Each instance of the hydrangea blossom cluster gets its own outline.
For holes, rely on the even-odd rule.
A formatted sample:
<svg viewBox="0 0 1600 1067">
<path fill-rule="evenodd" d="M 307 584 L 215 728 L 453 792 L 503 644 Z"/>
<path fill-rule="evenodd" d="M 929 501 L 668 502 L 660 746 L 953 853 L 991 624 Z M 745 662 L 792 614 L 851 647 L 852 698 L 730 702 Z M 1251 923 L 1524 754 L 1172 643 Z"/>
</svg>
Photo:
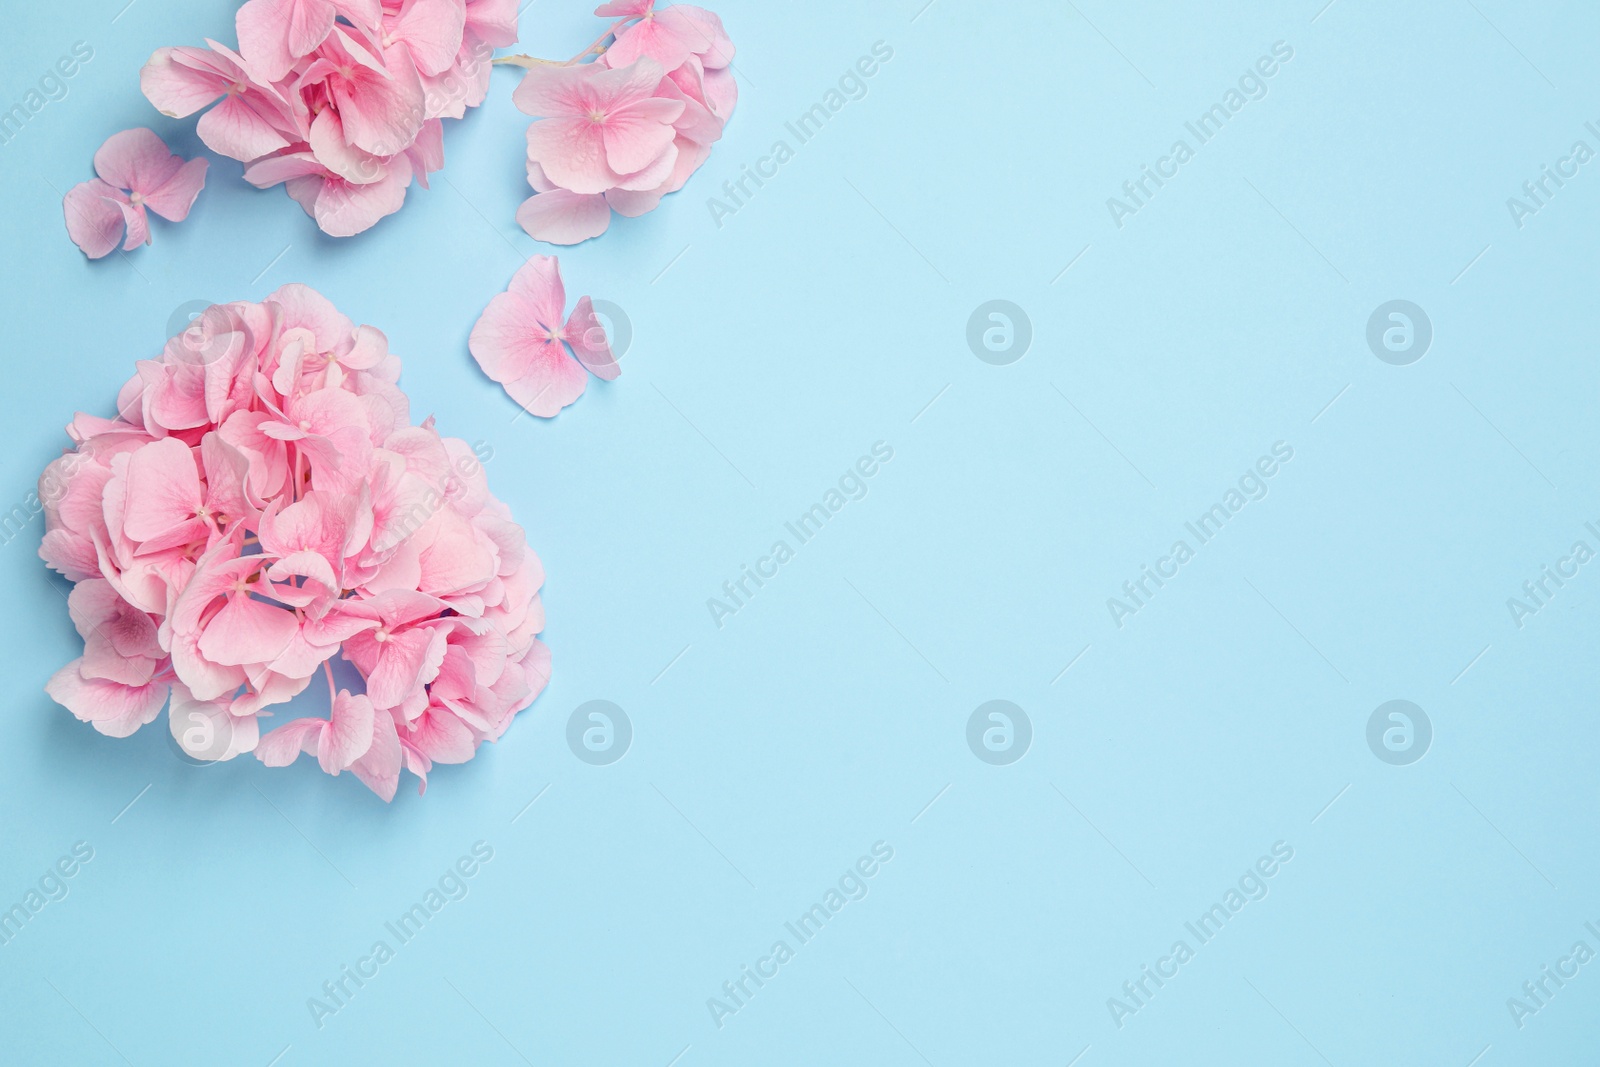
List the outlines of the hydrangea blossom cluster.
<svg viewBox="0 0 1600 1067">
<path fill-rule="evenodd" d="M 734 47 L 717 15 L 693 5 L 676 4 L 657 10 L 654 0 L 615 0 L 599 7 L 595 14 L 616 20 L 591 50 L 601 52 L 597 62 L 554 64 L 534 60 L 513 98 L 520 110 L 540 118 L 528 129 L 528 182 L 536 192 L 518 209 L 517 220 L 532 237 L 555 244 L 575 244 L 605 232 L 613 212 L 633 218 L 655 209 L 664 195 L 679 190 L 710 155 L 711 145 L 719 139 L 737 101 L 737 86 L 731 69 Z"/>
<path fill-rule="evenodd" d="M 320 294 L 291 284 L 261 302 L 210 306 L 121 388 L 114 419 L 78 414 L 67 429 L 76 447 L 49 465 L 39 483 L 47 524 L 40 555 L 74 584 L 68 608 L 85 652 L 49 679 L 49 695 L 101 733 L 122 738 L 154 720 L 171 697 L 170 728 L 187 755 L 217 761 L 252 751 L 270 767 L 309 753 L 332 775 L 348 770 L 386 800 L 393 798 L 402 766 L 425 780 L 433 764 L 463 763 L 531 703 L 548 679 L 549 652 L 535 637 L 543 628 L 542 566 L 504 504 L 490 494 L 479 454 L 464 440 L 441 437 L 430 419 L 413 427 L 396 357 L 377 328 L 355 325 Z M 300 718 L 263 735 L 258 720 L 303 691 L 320 669 L 328 678 L 330 718 Z M 363 694 L 336 688 L 330 660 L 340 652 L 365 682 Z"/>
<path fill-rule="evenodd" d="M 516 42 L 517 0 L 247 0 L 236 13 L 237 51 L 208 38 L 205 47 L 168 47 L 157 50 L 141 72 L 141 88 L 163 114 L 182 118 L 216 103 L 198 122 L 197 133 L 210 149 L 245 163 L 245 179 L 263 189 L 280 183 L 325 232 L 335 236 L 353 236 L 400 208 L 413 178 L 427 188 L 427 175 L 443 166 L 442 119 L 460 118 L 487 95 L 493 49 Z"/>
</svg>

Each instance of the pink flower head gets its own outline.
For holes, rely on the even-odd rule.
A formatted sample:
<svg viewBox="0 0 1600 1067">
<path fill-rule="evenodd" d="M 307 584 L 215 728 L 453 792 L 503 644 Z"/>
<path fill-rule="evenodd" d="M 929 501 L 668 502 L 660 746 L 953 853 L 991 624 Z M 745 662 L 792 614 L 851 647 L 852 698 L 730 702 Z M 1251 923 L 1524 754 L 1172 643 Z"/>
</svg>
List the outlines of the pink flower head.
<svg viewBox="0 0 1600 1067">
<path fill-rule="evenodd" d="M 563 320 L 566 297 L 557 258 L 535 254 L 516 272 L 507 291 L 494 297 L 476 323 L 469 338 L 469 348 L 482 370 L 493 380 L 502 384 L 513 399 L 535 416 L 552 417 L 583 394 L 589 372 L 609 381 L 620 375 L 604 329 L 596 317 L 589 297 L 580 298 L 571 315 Z"/>
<path fill-rule="evenodd" d="M 669 71 L 678 68 L 693 55 L 707 69 L 721 69 L 729 66 L 734 55 L 734 47 L 719 17 L 710 11 L 688 4 L 675 4 L 657 11 L 652 0 L 632 0 L 628 2 L 603 5 L 596 13 L 603 17 L 636 16 L 640 19 L 618 34 L 615 41 L 605 54 L 606 65 L 621 67 L 648 56 Z"/>
<path fill-rule="evenodd" d="M 46 691 L 82 721 L 109 736 L 126 736 L 157 717 L 170 700 L 169 729 L 189 757 L 220 761 L 253 751 L 267 766 L 284 766 L 306 751 L 330 774 L 348 770 L 387 801 L 405 768 L 425 779 L 434 764 L 465 762 L 534 700 L 548 678 L 548 652 L 535 636 L 543 627 L 542 568 L 506 507 L 491 495 L 478 448 L 438 434 L 431 419 L 413 427 L 396 359 L 380 331 L 353 323 L 317 292 L 289 284 L 259 304 L 213 305 L 122 387 L 115 419 L 79 415 L 68 429 L 76 447 L 48 466 L 38 485 L 46 530 L 39 554 L 76 584 L 68 603 L 84 652 L 50 678 Z M 263 735 L 258 719 L 303 692 L 319 670 L 329 677 L 331 717 L 294 719 Z M 329 660 L 342 654 L 364 681 L 364 693 L 334 692 Z M 593 312 L 573 316 L 566 329 L 589 330 Z"/>
<path fill-rule="evenodd" d="M 514 95 L 520 109 L 542 118 L 528 128 L 528 182 L 535 192 L 518 210 L 517 220 L 533 238 L 557 244 L 575 244 L 607 230 L 612 212 L 632 217 L 654 210 L 664 195 L 679 190 L 710 155 L 710 146 L 719 139 L 738 96 L 730 66 L 734 49 L 717 16 L 696 6 L 679 4 L 657 11 L 653 0 L 621 0 L 603 5 L 596 13 L 628 23 L 597 62 L 584 66 L 535 66 Z M 621 112 L 627 121 L 616 123 L 614 103 L 625 87 L 627 106 Z M 638 150 L 620 159 L 612 149 L 625 142 Z M 652 154 L 648 164 L 640 164 L 648 149 Z M 634 118 L 642 111 L 655 121 Z M 614 136 L 608 125 L 621 126 Z"/>
<path fill-rule="evenodd" d="M 656 97 L 656 91 L 665 72 L 655 61 L 647 59 L 627 68 L 612 70 L 593 63 L 575 67 L 539 66 L 530 70 L 514 93 L 514 101 L 525 113 L 545 117 L 528 128 L 529 157 L 537 161 L 556 185 L 580 193 L 599 193 L 617 187 L 644 188 L 656 184 L 675 158 L 673 121 L 685 110 L 682 102 Z"/>
<path fill-rule="evenodd" d="M 98 178 L 79 184 L 67 193 L 63 204 L 69 236 L 90 259 L 101 258 L 115 249 L 126 233 L 123 249 L 128 250 L 151 241 L 146 208 L 171 221 L 183 221 L 204 184 L 208 162 L 199 159 L 186 161 L 173 154 L 152 130 L 137 127 L 111 136 L 96 153 L 93 161 Z"/>
<path fill-rule="evenodd" d="M 399 209 L 414 178 L 426 189 L 428 175 L 443 166 L 442 118 L 458 118 L 485 98 L 494 47 L 516 41 L 516 0 L 248 0 L 237 12 L 238 52 L 210 40 L 205 48 L 158 49 L 141 73 L 141 87 L 154 105 L 168 115 L 185 116 L 216 103 L 199 121 L 200 136 L 212 149 L 246 163 L 245 179 L 262 188 L 279 184 L 331 236 L 352 236 Z"/>
</svg>

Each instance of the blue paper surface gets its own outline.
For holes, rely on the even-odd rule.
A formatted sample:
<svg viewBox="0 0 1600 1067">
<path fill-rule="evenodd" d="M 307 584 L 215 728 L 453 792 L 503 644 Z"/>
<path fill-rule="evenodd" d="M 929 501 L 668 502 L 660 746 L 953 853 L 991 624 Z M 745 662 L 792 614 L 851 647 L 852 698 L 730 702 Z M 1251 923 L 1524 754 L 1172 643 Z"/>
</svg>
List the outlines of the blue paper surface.
<svg viewBox="0 0 1600 1067">
<path fill-rule="evenodd" d="M 718 4 L 736 45 L 741 100 L 724 139 L 684 191 L 561 256 L 568 292 L 614 303 L 632 328 L 623 371 L 550 422 L 522 414 L 466 352 L 472 322 L 537 245 L 518 228 L 526 119 L 510 103 L 518 72 L 497 69 L 487 104 L 445 130 L 446 167 L 398 213 L 352 241 L 325 238 L 281 190 L 255 191 L 221 158 L 187 223 L 153 222 L 154 245 L 91 264 L 66 239 L 59 202 L 111 132 L 148 124 L 184 156 L 202 151 L 191 122 L 161 118 L 138 93 L 138 69 L 156 46 L 234 38 L 223 0 L 19 5 L 1 46 L 0 110 L 22 101 L 79 41 L 94 53 L 0 148 L 7 239 L 0 288 L 7 351 L 0 511 L 15 505 L 0 552 L 4 604 L 0 909 L 60 885 L 0 946 L 6 1063 L 954 1064 L 1589 1064 L 1600 1036 L 1596 620 L 1600 542 L 1595 339 L 1600 103 L 1593 53 L 1600 8 L 1569 2 L 926 3 Z M 176 760 L 161 719 L 125 742 L 99 736 L 48 699 L 42 685 L 79 647 L 27 497 L 75 410 L 111 415 L 116 390 L 191 302 L 261 298 L 297 280 L 389 335 L 416 417 L 493 451 L 487 474 L 544 561 L 553 681 L 497 745 L 382 804 L 349 776 Z M 521 14 L 523 49 L 562 58 L 599 32 L 584 5 L 542 0 Z"/>
</svg>

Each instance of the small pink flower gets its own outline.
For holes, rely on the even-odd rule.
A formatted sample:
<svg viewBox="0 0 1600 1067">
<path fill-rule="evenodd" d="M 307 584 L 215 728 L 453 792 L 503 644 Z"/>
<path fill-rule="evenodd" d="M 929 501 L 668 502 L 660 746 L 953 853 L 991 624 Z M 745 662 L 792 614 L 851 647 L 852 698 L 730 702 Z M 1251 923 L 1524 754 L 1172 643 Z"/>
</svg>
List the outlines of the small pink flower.
<svg viewBox="0 0 1600 1067">
<path fill-rule="evenodd" d="M 517 220 L 533 238 L 557 244 L 576 244 L 606 231 L 612 212 L 633 218 L 656 208 L 663 196 L 680 189 L 709 156 L 737 101 L 737 88 L 730 66 L 734 48 L 716 14 L 681 3 L 658 11 L 653 0 L 619 0 L 597 9 L 599 15 L 618 18 L 628 25 L 617 30 L 616 39 L 590 67 L 536 66 L 529 73 L 515 98 L 523 111 L 546 116 L 528 129 L 528 182 L 535 192 L 518 210 Z M 657 69 L 663 73 L 649 91 L 652 101 L 682 105 L 671 121 L 670 143 L 649 167 L 633 173 L 606 175 L 604 166 L 616 169 L 604 139 L 597 151 L 592 129 L 606 109 L 578 92 L 604 79 L 589 67 L 606 68 L 614 78 L 630 72 L 630 85 L 642 86 Z M 665 144 L 667 135 L 655 130 L 657 141 Z M 587 132 L 581 121 L 586 113 L 591 120 Z"/>
<path fill-rule="evenodd" d="M 479 318 L 469 338 L 469 348 L 481 368 L 531 414 L 551 418 L 585 392 L 588 372 L 608 381 L 620 375 L 605 332 L 594 313 L 590 297 L 582 297 L 564 323 L 565 293 L 556 257 L 534 255 L 518 270 L 506 292 L 496 295 Z"/>
<path fill-rule="evenodd" d="M 718 16 L 707 10 L 688 4 L 674 4 L 661 10 L 654 10 L 654 0 L 629 0 L 629 2 L 604 5 L 595 13 L 602 16 L 636 16 L 640 19 L 621 32 L 605 55 L 605 62 L 612 67 L 627 66 L 642 57 L 650 57 L 668 71 L 675 69 L 692 56 L 699 58 L 707 69 L 726 68 L 732 61 L 734 48 Z"/>
<path fill-rule="evenodd" d="M 99 178 L 79 184 L 67 193 L 63 204 L 68 232 L 74 243 L 91 259 L 101 258 L 114 250 L 126 231 L 125 251 L 150 241 L 146 208 L 171 221 L 184 221 L 204 184 L 208 162 L 198 159 L 185 161 L 173 154 L 154 132 L 143 127 L 114 134 L 96 152 L 93 163 Z"/>
<path fill-rule="evenodd" d="M 645 59 L 632 66 L 611 71 L 594 63 L 575 67 L 539 66 L 529 71 L 514 93 L 514 101 L 523 112 L 544 118 L 528 128 L 529 157 L 537 161 L 554 184 L 576 193 L 601 193 L 614 188 L 648 188 L 658 184 L 675 160 L 673 121 L 683 113 L 684 103 L 655 96 L 665 71 L 654 60 Z"/>
</svg>

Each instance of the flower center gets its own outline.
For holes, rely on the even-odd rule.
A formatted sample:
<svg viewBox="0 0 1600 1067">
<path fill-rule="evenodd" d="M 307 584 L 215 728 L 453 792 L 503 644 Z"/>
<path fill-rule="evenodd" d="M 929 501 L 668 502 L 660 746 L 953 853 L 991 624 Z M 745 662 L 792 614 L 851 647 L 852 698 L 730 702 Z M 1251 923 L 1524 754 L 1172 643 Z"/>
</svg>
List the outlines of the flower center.
<svg viewBox="0 0 1600 1067">
<path fill-rule="evenodd" d="M 597 109 L 593 109 L 589 114 L 590 121 L 596 124 L 604 124 L 607 117 L 606 113 Z"/>
<path fill-rule="evenodd" d="M 383 628 L 379 628 L 374 634 L 374 640 L 378 643 L 383 643 L 387 641 L 390 635 L 387 629 Z"/>
<path fill-rule="evenodd" d="M 142 194 L 136 191 L 131 193 L 130 198 L 131 203 L 136 206 L 141 205 L 144 201 Z"/>
</svg>

